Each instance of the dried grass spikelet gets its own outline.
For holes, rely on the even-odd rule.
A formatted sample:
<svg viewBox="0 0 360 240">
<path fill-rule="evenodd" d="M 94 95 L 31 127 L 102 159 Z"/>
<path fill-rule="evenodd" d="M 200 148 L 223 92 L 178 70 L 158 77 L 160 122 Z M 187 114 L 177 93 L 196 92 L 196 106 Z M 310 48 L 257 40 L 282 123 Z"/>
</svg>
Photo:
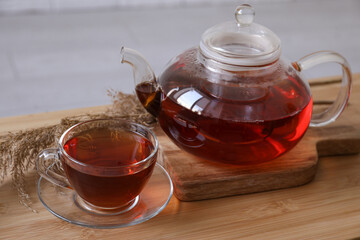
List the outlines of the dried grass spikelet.
<svg viewBox="0 0 360 240">
<path fill-rule="evenodd" d="M 40 151 L 47 148 L 56 147 L 58 139 L 64 131 L 73 125 L 83 121 L 102 118 L 103 119 L 117 118 L 126 119 L 149 126 L 153 125 L 157 121 L 154 117 L 147 113 L 135 96 L 111 90 L 108 93 L 112 100 L 112 105 L 104 114 L 93 114 L 74 116 L 68 117 L 61 119 L 60 123 L 55 125 L 33 129 L 19 131 L 14 133 L 10 132 L 6 135 L 0 137 L 0 183 L 4 180 L 6 176 L 11 175 L 13 185 L 17 189 L 21 205 L 22 204 L 33 211 L 36 211 L 31 208 L 31 199 L 25 188 L 25 174 L 30 170 L 34 169 L 35 165 L 35 161 Z"/>
<path fill-rule="evenodd" d="M 138 100 L 135 95 L 124 94 L 124 93 L 112 90 L 108 90 L 108 96 L 110 96 L 112 100 L 112 104 L 110 109 L 105 113 L 107 117 L 118 117 L 122 116 L 122 117 L 147 126 L 150 126 L 156 123 L 156 119 L 152 115 L 147 112 Z"/>
<path fill-rule="evenodd" d="M 21 203 L 27 207 L 30 208 L 31 201 L 29 196 L 25 189 L 25 173 L 29 170 L 34 168 L 35 160 L 38 154 L 43 148 L 53 146 L 54 142 L 54 134 L 56 130 L 56 126 L 50 126 L 52 127 L 47 127 L 22 131 L 15 133 L 10 133 L 1 137 L 0 150 L 0 182 L 2 182 L 7 175 L 11 174 L 12 178 L 12 182 L 18 193 Z"/>
</svg>

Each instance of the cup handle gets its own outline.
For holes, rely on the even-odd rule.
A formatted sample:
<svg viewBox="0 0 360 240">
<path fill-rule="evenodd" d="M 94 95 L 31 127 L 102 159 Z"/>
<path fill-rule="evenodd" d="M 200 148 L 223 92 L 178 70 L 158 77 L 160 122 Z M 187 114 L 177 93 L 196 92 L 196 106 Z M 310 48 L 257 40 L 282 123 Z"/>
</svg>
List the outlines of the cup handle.
<svg viewBox="0 0 360 240">
<path fill-rule="evenodd" d="M 350 94 L 351 89 L 351 85 L 352 79 L 350 67 L 346 59 L 338 53 L 330 51 L 320 51 L 308 55 L 302 58 L 298 61 L 292 63 L 293 67 L 298 71 L 306 70 L 316 65 L 324 63 L 332 62 L 340 64 L 342 68 L 342 80 L 341 87 L 336 99 L 332 105 L 324 111 L 320 113 L 313 114 L 310 123 L 310 127 L 318 127 L 326 125 L 336 120 L 340 115 L 346 106 L 348 102 Z"/>
<path fill-rule="evenodd" d="M 50 166 L 46 164 L 46 161 L 52 160 L 53 162 L 52 164 L 59 160 L 58 150 L 56 149 L 45 149 L 39 154 L 37 159 L 36 160 L 36 167 L 38 174 L 47 180 L 54 184 L 58 185 L 58 186 L 72 189 L 72 188 L 67 178 L 53 171 Z"/>
</svg>

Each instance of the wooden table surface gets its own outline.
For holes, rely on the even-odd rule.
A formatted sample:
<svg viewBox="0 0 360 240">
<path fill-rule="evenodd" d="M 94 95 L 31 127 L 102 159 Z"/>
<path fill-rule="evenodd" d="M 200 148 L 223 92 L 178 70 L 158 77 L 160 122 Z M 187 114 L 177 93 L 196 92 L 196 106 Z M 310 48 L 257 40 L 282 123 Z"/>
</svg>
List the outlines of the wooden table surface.
<svg viewBox="0 0 360 240">
<path fill-rule="evenodd" d="M 13 188 L 10 179 L 0 185 L 0 239 L 273 239 L 351 239 L 360 237 L 360 155 L 349 156 L 327 157 L 321 158 L 315 179 L 310 183 L 300 187 L 267 192 L 216 199 L 192 202 L 181 202 L 173 197 L 168 205 L 159 215 L 141 224 L 129 227 L 114 229 L 93 229 L 76 226 L 59 219 L 46 210 L 37 198 L 36 187 L 36 172 L 30 172 L 27 176 L 27 189 L 31 196 L 33 203 L 33 207 L 39 213 L 33 213 L 19 203 L 16 190 Z M 62 117 L 83 113 L 104 111 L 105 107 L 98 107 L 32 115 L 4 118 L 0 119 L 0 133 L 42 126 L 57 123 Z M 346 110 L 337 122 L 331 125 L 342 125 L 347 124 L 360 126 L 360 74 L 354 76 L 353 88 L 349 108 L 354 108 L 357 114 L 349 116 Z M 333 99 L 337 89 L 336 85 L 317 86 L 313 85 L 312 90 L 315 100 Z"/>
</svg>

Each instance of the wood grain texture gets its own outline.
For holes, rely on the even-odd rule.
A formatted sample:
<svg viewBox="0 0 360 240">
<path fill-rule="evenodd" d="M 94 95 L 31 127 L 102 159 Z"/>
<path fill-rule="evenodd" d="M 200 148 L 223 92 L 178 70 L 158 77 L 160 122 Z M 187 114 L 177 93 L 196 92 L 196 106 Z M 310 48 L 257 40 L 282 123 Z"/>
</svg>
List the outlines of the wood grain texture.
<svg viewBox="0 0 360 240">
<path fill-rule="evenodd" d="M 291 240 L 295 239 L 310 240 L 334 239 L 339 240 L 356 238 L 360 236 L 360 155 L 349 155 L 345 156 L 320 157 L 314 180 L 308 184 L 298 187 L 252 194 L 248 194 L 202 201 L 184 202 L 173 197 L 167 207 L 153 219 L 138 225 L 124 228 L 104 230 L 90 229 L 72 225 L 57 218 L 47 211 L 37 198 L 36 187 L 37 174 L 31 171 L 27 176 L 27 189 L 33 202 L 33 206 L 39 213 L 33 213 L 18 203 L 18 197 L 9 180 L 0 185 L 0 239 L 12 240 L 31 239 L 73 239 L 77 240 L 92 239 L 187 239 L 218 239 L 231 240 L 236 239 Z M 0 119 L 0 132 L 12 131 L 39 126 L 39 124 L 54 124 L 64 116 L 73 114 L 77 111 L 60 112 Z M 356 75 L 349 107 L 337 122 L 333 123 L 329 127 L 343 126 L 347 123 L 346 127 L 359 125 L 360 121 L 360 75 Z M 332 86 L 327 86 L 325 92 L 323 87 L 317 86 L 312 91 L 315 96 L 325 97 L 327 93 L 332 91 Z M 104 111 L 105 107 L 95 109 L 97 111 Z M 94 111 L 94 109 L 82 109 L 82 111 Z"/>
<path fill-rule="evenodd" d="M 173 180 L 174 186 L 174 192 L 177 198 L 183 201 L 191 201 L 208 199 L 243 194 L 300 186 L 309 182 L 315 177 L 319 156 L 327 156 L 357 154 L 360 152 L 360 122 L 351 127 L 347 118 L 343 118 L 338 121 L 336 126 L 317 128 L 309 128 L 303 138 L 292 150 L 276 159 L 268 162 L 254 165 L 228 165 L 207 161 L 185 152 L 170 141 L 161 129 L 157 128 L 156 132 L 165 154 L 164 165 Z M 337 91 L 340 77 L 336 77 L 317 79 L 311 82 L 314 89 L 316 87 L 323 88 L 329 86 L 333 86 L 332 91 Z M 348 107 L 346 114 L 350 116 L 356 116 L 359 110 L 355 107 Z M 314 106 L 319 110 L 324 107 L 329 107 L 329 105 L 318 104 L 322 106 Z M 334 98 L 337 95 L 333 93 L 330 99 Z M 327 96 L 322 94 L 322 98 Z"/>
<path fill-rule="evenodd" d="M 349 125 L 324 128 L 310 128 L 303 139 L 289 152 L 274 160 L 264 163 L 253 165 L 230 165 L 211 162 L 197 157 L 185 152 L 172 143 L 168 139 L 160 129 L 155 129 L 165 154 L 164 165 L 168 171 L 174 183 L 174 193 L 179 200 L 186 201 L 191 201 L 208 199 L 243 194 L 300 186 L 309 182 L 315 177 L 319 156 L 325 156 L 355 154 L 360 153 L 360 130 Z"/>
</svg>

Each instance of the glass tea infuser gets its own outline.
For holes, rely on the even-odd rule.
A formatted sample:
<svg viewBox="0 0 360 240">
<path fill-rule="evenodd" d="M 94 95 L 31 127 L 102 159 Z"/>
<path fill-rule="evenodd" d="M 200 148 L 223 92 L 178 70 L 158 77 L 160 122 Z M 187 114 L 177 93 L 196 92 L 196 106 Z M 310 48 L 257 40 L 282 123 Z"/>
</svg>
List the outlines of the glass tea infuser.
<svg viewBox="0 0 360 240">
<path fill-rule="evenodd" d="M 130 64 L 133 68 L 137 96 L 145 108 L 157 118 L 163 131 L 181 148 L 197 156 L 214 161 L 233 164 L 248 164 L 269 161 L 292 149 L 300 140 L 309 126 L 317 127 L 323 126 L 336 120 L 344 109 L 348 101 L 351 87 L 351 72 L 346 59 L 337 53 L 329 51 L 316 52 L 306 56 L 295 62 L 289 62 L 281 56 L 280 40 L 271 30 L 253 22 L 255 13 L 250 5 L 240 5 L 235 12 L 235 20 L 215 25 L 203 33 L 199 46 L 188 49 L 171 60 L 162 74 L 157 79 L 146 60 L 135 50 L 122 47 L 122 62 Z M 336 100 L 329 108 L 320 113 L 313 113 L 313 101 L 308 82 L 301 76 L 303 71 L 316 65 L 335 61 L 342 66 L 342 84 Z"/>
</svg>

